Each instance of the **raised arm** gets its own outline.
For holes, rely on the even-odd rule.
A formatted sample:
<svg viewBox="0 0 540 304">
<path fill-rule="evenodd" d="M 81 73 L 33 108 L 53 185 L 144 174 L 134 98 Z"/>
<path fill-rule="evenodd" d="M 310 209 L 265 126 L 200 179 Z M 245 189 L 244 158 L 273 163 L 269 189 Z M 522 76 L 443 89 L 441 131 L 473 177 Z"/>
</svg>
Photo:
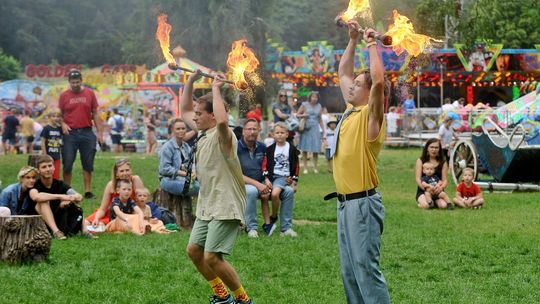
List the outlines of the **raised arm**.
<svg viewBox="0 0 540 304">
<path fill-rule="evenodd" d="M 366 29 L 364 33 L 364 40 L 366 41 L 368 48 L 370 60 L 370 72 L 372 83 L 369 99 L 368 137 L 369 140 L 373 140 L 379 135 L 384 116 L 384 67 L 377 49 L 376 40 L 368 35 L 376 32 L 372 29 Z"/>
<path fill-rule="evenodd" d="M 340 61 L 338 73 L 339 80 L 340 84 L 340 88 L 344 97 L 345 101 L 348 101 L 348 97 L 350 94 L 350 90 L 353 85 L 354 79 L 354 61 L 355 49 L 358 42 L 359 36 L 358 29 L 360 28 L 359 24 L 355 21 L 348 22 L 349 34 L 349 41 Z"/>
<path fill-rule="evenodd" d="M 194 113 L 193 96 L 193 90 L 194 82 L 201 78 L 200 71 L 196 69 L 196 72 L 190 75 L 184 86 L 184 89 L 181 98 L 181 116 L 183 120 L 190 128 L 196 132 L 198 130 L 194 121 L 195 111 Z"/>
<path fill-rule="evenodd" d="M 213 104 L 213 112 L 216 122 L 217 131 L 220 139 L 220 143 L 221 149 L 224 154 L 227 158 L 231 155 L 232 151 L 232 138 L 233 134 L 228 125 L 228 114 L 225 106 L 225 102 L 221 94 L 221 88 L 224 83 L 220 79 L 225 79 L 225 75 L 216 75 L 212 86 Z"/>
</svg>

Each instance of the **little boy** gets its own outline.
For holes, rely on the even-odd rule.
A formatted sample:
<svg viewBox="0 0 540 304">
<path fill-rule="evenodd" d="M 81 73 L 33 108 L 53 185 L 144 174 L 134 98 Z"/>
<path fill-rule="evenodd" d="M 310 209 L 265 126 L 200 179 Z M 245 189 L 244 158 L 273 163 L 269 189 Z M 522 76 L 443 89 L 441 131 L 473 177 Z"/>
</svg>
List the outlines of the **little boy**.
<svg viewBox="0 0 540 304">
<path fill-rule="evenodd" d="M 136 234 L 143 234 L 150 231 L 150 226 L 145 224 L 143 212 L 130 197 L 132 190 L 132 185 L 131 181 L 124 179 L 117 180 L 117 185 L 116 192 L 120 195 L 112 200 L 112 203 L 110 215 L 110 221 L 106 229 L 107 232 L 126 232 L 130 231 Z"/>
<path fill-rule="evenodd" d="M 330 118 L 330 119 L 327 124 L 326 137 L 322 139 L 325 146 L 325 155 L 327 162 L 327 169 L 329 173 L 333 172 L 332 158 L 331 153 L 331 148 L 334 142 L 335 133 L 336 125 L 337 127 L 337 122 L 335 118 Z"/>
<path fill-rule="evenodd" d="M 263 224 L 263 229 L 269 237 L 275 229 L 281 202 L 280 196 L 283 190 L 287 186 L 291 186 L 296 193 L 299 170 L 299 162 L 298 158 L 299 152 L 296 147 L 287 141 L 288 131 L 287 126 L 282 122 L 277 122 L 273 130 L 275 142 L 267 148 L 263 161 L 263 176 L 272 183 L 271 199 L 272 201 L 272 215 L 268 218 L 264 218 L 265 224 Z"/>
<path fill-rule="evenodd" d="M 136 204 L 142 211 L 144 216 L 145 224 L 146 229 L 146 225 L 150 225 L 151 231 L 159 233 L 167 233 L 172 232 L 165 228 L 164 223 L 160 220 L 161 216 L 161 212 L 159 208 L 155 202 L 150 202 L 150 191 L 146 188 L 136 189 Z"/>
<path fill-rule="evenodd" d="M 55 109 L 50 110 L 48 116 L 48 123 L 43 129 L 41 133 L 41 154 L 46 155 L 50 155 L 53 159 L 55 168 L 53 178 L 56 179 L 60 179 L 61 160 L 62 138 L 62 133 L 61 124 L 62 116 L 60 110 L 57 108 L 53 108 Z"/>
<path fill-rule="evenodd" d="M 469 208 L 478 209 L 482 207 L 484 203 L 484 200 L 480 188 L 473 182 L 474 178 L 474 173 L 473 169 L 469 168 L 463 169 L 462 182 L 457 186 L 456 196 L 452 201 L 458 206 L 464 208 Z"/>
<path fill-rule="evenodd" d="M 440 180 L 435 174 L 435 169 L 436 169 L 434 165 L 428 162 L 427 162 L 422 165 L 424 175 L 421 179 L 422 183 L 422 187 L 424 188 L 424 194 L 430 208 L 435 208 L 434 200 L 435 201 L 439 199 L 443 199 L 448 205 L 448 209 L 452 209 L 453 206 L 450 202 L 449 196 L 443 191 L 436 195 L 434 195 L 429 191 L 432 187 L 436 187 Z"/>
</svg>

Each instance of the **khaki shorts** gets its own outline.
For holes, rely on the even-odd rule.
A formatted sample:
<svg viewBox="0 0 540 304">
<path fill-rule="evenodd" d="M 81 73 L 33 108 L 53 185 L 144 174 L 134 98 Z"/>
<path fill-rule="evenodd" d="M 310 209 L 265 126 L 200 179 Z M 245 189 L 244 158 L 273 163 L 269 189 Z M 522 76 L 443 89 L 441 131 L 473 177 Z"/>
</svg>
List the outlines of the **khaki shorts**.
<svg viewBox="0 0 540 304">
<path fill-rule="evenodd" d="M 204 252 L 220 253 L 230 255 L 236 240 L 240 231 L 240 220 L 217 220 L 205 221 L 197 218 L 195 222 L 189 239 L 189 243 L 196 244 L 204 248 Z"/>
</svg>

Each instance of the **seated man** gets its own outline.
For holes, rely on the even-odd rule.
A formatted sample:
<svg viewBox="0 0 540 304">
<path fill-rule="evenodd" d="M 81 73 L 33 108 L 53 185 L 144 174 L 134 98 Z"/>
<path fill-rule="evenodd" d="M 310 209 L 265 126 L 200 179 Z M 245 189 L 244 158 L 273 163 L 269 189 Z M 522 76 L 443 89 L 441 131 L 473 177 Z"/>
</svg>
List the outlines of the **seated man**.
<svg viewBox="0 0 540 304">
<path fill-rule="evenodd" d="M 48 155 L 41 155 L 37 160 L 36 164 L 39 172 L 39 178 L 29 193 L 30 199 L 28 204 L 29 208 L 34 207 L 43 218 L 49 228 L 54 232 L 54 236 L 59 239 L 65 239 L 65 236 L 71 236 L 81 232 L 83 236 L 91 239 L 95 238 L 92 234 L 88 232 L 83 224 L 83 215 L 80 203 L 83 199 L 81 195 L 74 190 L 67 184 L 62 181 L 53 178 L 55 169 L 52 157 Z"/>
<path fill-rule="evenodd" d="M 257 213 L 256 200 L 260 197 L 263 204 L 263 217 L 269 218 L 269 211 L 268 202 L 272 184 L 270 182 L 266 183 L 263 176 L 262 163 L 266 149 L 265 145 L 257 140 L 260 129 L 259 122 L 252 118 L 246 120 L 243 125 L 242 136 L 238 143 L 237 153 L 240 163 L 246 188 L 247 200 L 245 213 L 246 229 L 249 237 L 258 238 L 257 225 Z M 269 230 L 264 232 L 269 235 L 271 231 Z M 266 224 L 263 228 L 267 228 Z"/>
</svg>

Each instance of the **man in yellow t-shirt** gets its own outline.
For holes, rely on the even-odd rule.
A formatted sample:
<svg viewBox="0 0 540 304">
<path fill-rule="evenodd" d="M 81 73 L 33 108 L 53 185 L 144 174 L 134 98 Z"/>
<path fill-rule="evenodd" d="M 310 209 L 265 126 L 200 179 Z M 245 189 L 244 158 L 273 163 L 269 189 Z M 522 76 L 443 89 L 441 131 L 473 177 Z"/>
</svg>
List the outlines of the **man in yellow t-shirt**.
<svg viewBox="0 0 540 304">
<path fill-rule="evenodd" d="M 376 40 L 368 35 L 375 33 L 373 29 L 366 29 L 363 38 L 369 51 L 370 67 L 355 78 L 353 74 L 355 48 L 360 37 L 359 24 L 355 21 L 348 21 L 350 39 L 340 62 L 339 71 L 340 86 L 344 99 L 349 104 L 336 130 L 335 141 L 331 153 L 334 153 L 333 172 L 337 192 L 328 197 L 338 197 L 338 239 L 342 279 L 348 303 L 390 303 L 387 285 L 379 266 L 380 240 L 383 229 L 384 211 L 380 194 L 376 191 L 379 181 L 376 170 L 376 160 L 381 149 L 385 134 L 385 126 L 383 109 L 385 88 L 384 67 L 378 53 Z"/>
<path fill-rule="evenodd" d="M 21 128 L 21 132 L 24 138 L 24 147 L 25 147 L 24 151 L 29 154 L 33 153 L 34 137 L 34 121 L 26 111 L 25 112 L 23 116 L 20 121 Z"/>
<path fill-rule="evenodd" d="M 200 97 L 194 107 L 192 96 L 194 82 L 200 78 L 199 70 L 188 77 L 181 100 L 181 107 L 182 119 L 191 129 L 199 132 L 195 149 L 195 157 L 197 176 L 200 183 L 200 187 L 197 204 L 196 219 L 192 230 L 187 248 L 188 254 L 197 269 L 208 282 L 214 293 L 211 303 L 228 303 L 249 304 L 253 303 L 242 286 L 239 276 L 231 264 L 224 260 L 224 256 L 231 253 L 241 225 L 244 221 L 244 216 L 246 204 L 246 192 L 241 168 L 237 152 L 237 139 L 228 126 L 228 113 L 220 90 L 223 85 L 224 75 L 216 75 L 212 88 L 212 93 Z M 232 291 L 232 295 L 228 292 L 227 287 Z"/>
</svg>

